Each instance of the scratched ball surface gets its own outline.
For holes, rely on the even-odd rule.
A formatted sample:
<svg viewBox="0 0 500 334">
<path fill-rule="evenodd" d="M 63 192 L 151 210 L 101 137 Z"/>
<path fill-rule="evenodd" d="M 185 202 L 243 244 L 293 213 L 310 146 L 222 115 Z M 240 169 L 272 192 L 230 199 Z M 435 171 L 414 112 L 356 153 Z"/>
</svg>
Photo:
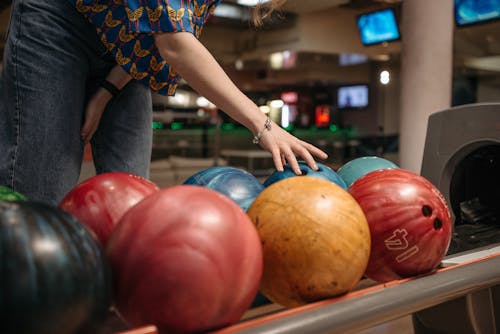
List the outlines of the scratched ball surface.
<svg viewBox="0 0 500 334">
<path fill-rule="evenodd" d="M 369 228 L 361 208 L 347 191 L 334 183 L 320 178 L 304 176 L 287 178 L 269 186 L 259 194 L 247 212 L 257 228 L 261 241 L 264 255 L 264 270 L 260 289 L 261 293 L 274 302 L 287 307 L 293 307 L 339 295 L 348 292 L 358 283 L 364 272 L 368 261 L 370 248 L 370 237 Z"/>
<path fill-rule="evenodd" d="M 245 211 L 246 211 L 256 197 L 264 188 L 264 187 L 255 176 L 243 169 L 227 166 L 218 166 L 205 169 L 194 174 L 184 181 L 184 184 L 202 186 L 216 191 L 225 195 L 235 202 Z"/>
<path fill-rule="evenodd" d="M 109 172 L 94 176 L 82 182 L 76 186 L 66 194 L 59 204 L 60 208 L 69 213 L 86 225 L 93 231 L 102 245 L 106 245 L 108 239 L 116 224 L 126 211 L 143 199 L 147 196 L 159 190 L 155 184 L 148 180 L 136 175 L 123 172 Z"/>
<path fill-rule="evenodd" d="M 446 253 L 450 243 L 452 230 L 451 217 L 445 199 L 436 187 L 422 176 L 403 169 L 386 169 L 371 172 L 358 179 L 350 186 L 348 191 L 357 201 L 365 213 L 370 229 L 372 241 L 371 255 L 366 272 L 366 276 L 374 280 L 381 282 L 404 278 L 429 272 L 436 268 L 441 262 Z"/>
</svg>

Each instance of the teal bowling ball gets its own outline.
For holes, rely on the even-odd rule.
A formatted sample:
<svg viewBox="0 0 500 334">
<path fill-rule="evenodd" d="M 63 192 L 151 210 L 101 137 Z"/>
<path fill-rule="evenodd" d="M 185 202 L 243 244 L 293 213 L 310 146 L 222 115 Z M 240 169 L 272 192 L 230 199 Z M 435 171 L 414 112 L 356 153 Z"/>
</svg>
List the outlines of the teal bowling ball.
<svg viewBox="0 0 500 334">
<path fill-rule="evenodd" d="M 342 178 L 331 168 L 321 163 L 316 163 L 318 167 L 318 170 L 314 170 L 308 166 L 305 161 L 299 161 L 299 167 L 302 173 L 302 176 L 307 176 L 319 178 L 327 180 L 332 182 L 336 184 L 344 189 L 347 189 L 347 186 Z M 291 167 L 287 164 L 282 172 L 278 171 L 273 172 L 263 183 L 265 187 L 267 187 L 274 183 L 288 178 L 297 176 Z"/>
<path fill-rule="evenodd" d="M 228 166 L 217 166 L 215 167 L 211 167 L 194 174 L 184 181 L 183 185 L 192 185 L 201 186 L 218 192 L 225 195 L 238 204 L 242 210 L 246 211 L 250 206 L 258 195 L 264 188 L 264 187 L 254 175 L 242 169 Z"/>
<path fill-rule="evenodd" d="M 337 173 L 344 181 L 349 188 L 356 180 L 365 175 L 373 171 L 387 169 L 399 168 L 396 164 L 386 159 L 374 156 L 367 156 L 354 159 L 348 162 L 338 169 Z"/>
</svg>

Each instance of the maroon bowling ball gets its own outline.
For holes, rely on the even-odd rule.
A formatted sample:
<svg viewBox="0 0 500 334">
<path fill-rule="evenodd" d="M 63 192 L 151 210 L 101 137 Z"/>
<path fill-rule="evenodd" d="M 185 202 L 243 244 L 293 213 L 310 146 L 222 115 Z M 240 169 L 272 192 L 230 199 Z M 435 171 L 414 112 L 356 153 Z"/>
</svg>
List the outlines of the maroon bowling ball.
<svg viewBox="0 0 500 334">
<path fill-rule="evenodd" d="M 105 245 L 115 225 L 125 212 L 140 201 L 145 197 L 159 190 L 155 184 L 148 180 L 136 175 L 123 172 L 110 172 L 94 176 L 82 182 L 69 191 L 59 203 L 59 207 L 72 215 L 91 229 L 94 233 L 102 245 Z"/>
<path fill-rule="evenodd" d="M 180 185 L 161 190 L 145 199 L 128 211 L 119 222 L 108 243 L 107 251 L 114 277 L 115 301 L 118 311 L 134 327 L 153 323 L 161 332 L 178 333 L 204 332 L 231 324 L 238 321 L 251 304 L 257 292 L 262 273 L 263 259 L 259 237 L 250 219 L 238 205 L 225 196 L 213 190 L 202 187 L 189 185 Z"/>
<path fill-rule="evenodd" d="M 440 264 L 448 249 L 450 243 L 452 230 L 451 217 L 445 200 L 437 188 L 422 176 L 403 169 L 385 169 L 371 172 L 361 177 L 350 186 L 348 191 L 357 200 L 364 212 L 370 227 L 372 242 L 370 259 L 365 273 L 367 277 L 380 282 L 385 282 L 430 272 Z"/>
</svg>

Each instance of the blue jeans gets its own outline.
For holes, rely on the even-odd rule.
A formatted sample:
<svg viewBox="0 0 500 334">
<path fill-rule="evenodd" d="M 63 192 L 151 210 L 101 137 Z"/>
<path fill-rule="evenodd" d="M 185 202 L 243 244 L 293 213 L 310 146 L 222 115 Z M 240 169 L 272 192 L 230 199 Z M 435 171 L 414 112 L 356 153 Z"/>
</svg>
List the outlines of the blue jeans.
<svg viewBox="0 0 500 334">
<path fill-rule="evenodd" d="M 78 182 L 83 156 L 84 145 L 80 138 L 80 129 L 83 123 L 86 102 L 115 63 L 99 40 L 94 28 L 75 9 L 67 0 L 13 0 L 10 27 L 4 55 L 3 73 L 0 82 L 0 185 L 5 185 L 25 195 L 30 199 L 56 205 L 69 190 Z M 104 112 L 97 131 L 91 142 L 96 172 L 124 171 L 148 178 L 152 141 L 152 103 L 149 88 L 133 80 L 124 89 L 122 93 L 111 101 Z"/>
</svg>

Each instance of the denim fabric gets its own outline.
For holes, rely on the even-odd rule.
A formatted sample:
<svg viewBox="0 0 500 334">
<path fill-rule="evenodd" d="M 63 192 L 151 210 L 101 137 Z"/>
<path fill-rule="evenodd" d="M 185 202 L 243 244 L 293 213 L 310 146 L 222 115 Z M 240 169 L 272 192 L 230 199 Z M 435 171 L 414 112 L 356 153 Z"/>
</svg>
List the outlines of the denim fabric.
<svg viewBox="0 0 500 334">
<path fill-rule="evenodd" d="M 56 205 L 78 180 L 83 156 L 83 143 L 79 137 L 87 100 L 114 64 L 113 58 L 98 39 L 95 29 L 71 5 L 67 0 L 13 0 L 10 28 L 5 48 L 3 70 L 0 87 L 0 183 L 26 195 L 31 200 L 41 201 Z M 112 171 L 124 171 L 148 177 L 152 140 L 152 104 L 150 90 L 140 83 L 133 81 L 127 85 L 122 93 L 110 102 L 104 113 L 98 129 L 92 141 L 92 145 L 97 173 Z"/>
</svg>

